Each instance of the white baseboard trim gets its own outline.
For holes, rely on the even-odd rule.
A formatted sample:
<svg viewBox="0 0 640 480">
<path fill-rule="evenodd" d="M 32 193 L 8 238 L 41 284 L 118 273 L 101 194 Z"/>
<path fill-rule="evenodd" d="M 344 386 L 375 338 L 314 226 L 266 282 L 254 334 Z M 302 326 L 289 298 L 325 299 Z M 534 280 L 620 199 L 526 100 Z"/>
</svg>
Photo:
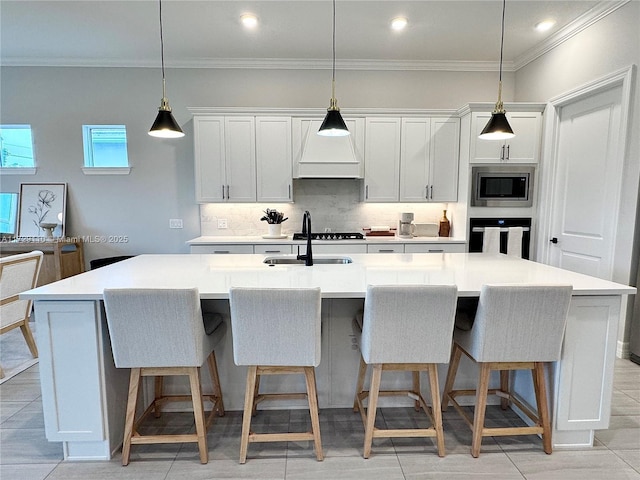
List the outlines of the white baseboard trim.
<svg viewBox="0 0 640 480">
<path fill-rule="evenodd" d="M 616 358 L 628 359 L 630 355 L 630 351 L 629 342 L 617 341 Z"/>
</svg>

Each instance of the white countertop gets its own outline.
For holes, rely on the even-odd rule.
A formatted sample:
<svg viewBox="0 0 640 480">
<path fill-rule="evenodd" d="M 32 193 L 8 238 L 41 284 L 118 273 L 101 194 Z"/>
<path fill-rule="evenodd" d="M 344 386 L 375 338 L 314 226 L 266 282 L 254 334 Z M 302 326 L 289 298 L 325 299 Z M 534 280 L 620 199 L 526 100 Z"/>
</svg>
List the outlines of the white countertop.
<svg viewBox="0 0 640 480">
<path fill-rule="evenodd" d="M 306 240 L 292 240 L 292 234 L 288 234 L 286 238 L 275 239 L 271 238 L 265 238 L 261 236 L 201 236 L 185 242 L 190 245 L 206 245 L 229 244 L 279 244 L 288 243 L 301 244 L 306 243 Z M 313 240 L 314 244 L 318 243 L 327 244 L 360 244 L 383 243 L 441 243 L 462 244 L 466 243 L 466 239 L 451 237 L 421 237 L 403 238 L 395 236 L 371 236 L 361 240 Z"/>
<path fill-rule="evenodd" d="M 202 299 L 227 299 L 230 286 L 273 287 L 321 287 L 323 298 L 364 298 L 367 284 L 457 284 L 460 296 L 478 296 L 483 283 L 532 283 L 571 284 L 574 288 L 574 295 L 610 295 L 635 294 L 635 288 L 501 254 L 493 255 L 478 253 L 421 253 L 417 254 L 350 254 L 351 264 L 282 265 L 268 266 L 262 262 L 269 255 L 253 254 L 226 255 L 198 254 L 143 255 L 58 281 L 21 294 L 21 298 L 40 300 L 100 300 L 104 288 L 181 288 L 198 287 Z M 313 255 L 317 258 L 335 255 Z"/>
</svg>

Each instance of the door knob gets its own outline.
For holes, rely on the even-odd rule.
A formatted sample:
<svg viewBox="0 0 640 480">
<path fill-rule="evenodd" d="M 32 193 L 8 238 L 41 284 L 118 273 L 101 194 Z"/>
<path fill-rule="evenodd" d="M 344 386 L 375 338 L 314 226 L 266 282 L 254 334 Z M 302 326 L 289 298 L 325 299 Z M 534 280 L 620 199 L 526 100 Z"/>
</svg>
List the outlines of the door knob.
<svg viewBox="0 0 640 480">
<path fill-rule="evenodd" d="M 550 239 L 550 242 L 554 244 L 557 244 L 558 242 L 558 238 L 554 237 Z"/>
</svg>

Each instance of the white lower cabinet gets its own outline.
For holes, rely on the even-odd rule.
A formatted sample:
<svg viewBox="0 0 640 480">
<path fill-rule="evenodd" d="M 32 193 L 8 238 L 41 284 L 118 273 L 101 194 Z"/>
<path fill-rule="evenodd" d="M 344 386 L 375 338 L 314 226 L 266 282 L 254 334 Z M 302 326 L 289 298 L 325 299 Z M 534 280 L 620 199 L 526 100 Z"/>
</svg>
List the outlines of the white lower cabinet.
<svg viewBox="0 0 640 480">
<path fill-rule="evenodd" d="M 190 253 L 195 254 L 254 254 L 254 246 L 250 244 L 212 244 L 210 245 L 191 245 Z"/>
<path fill-rule="evenodd" d="M 466 244 L 440 243 L 427 243 L 423 244 L 405 244 L 404 249 L 404 253 L 462 253 L 466 252 Z"/>
<path fill-rule="evenodd" d="M 312 248 L 313 254 L 354 254 L 367 253 L 367 245 L 363 244 L 321 244 L 313 243 Z M 304 253 L 306 250 L 306 246 L 302 246 L 300 250 Z"/>
<path fill-rule="evenodd" d="M 254 247 L 254 253 L 259 254 L 267 254 L 271 255 L 280 254 L 289 254 L 293 253 L 293 246 L 290 244 L 284 245 L 286 244 L 278 245 L 260 245 L 256 244 Z"/>
<path fill-rule="evenodd" d="M 404 244 L 388 244 L 381 243 L 383 244 L 367 244 L 367 253 L 404 253 Z"/>
</svg>

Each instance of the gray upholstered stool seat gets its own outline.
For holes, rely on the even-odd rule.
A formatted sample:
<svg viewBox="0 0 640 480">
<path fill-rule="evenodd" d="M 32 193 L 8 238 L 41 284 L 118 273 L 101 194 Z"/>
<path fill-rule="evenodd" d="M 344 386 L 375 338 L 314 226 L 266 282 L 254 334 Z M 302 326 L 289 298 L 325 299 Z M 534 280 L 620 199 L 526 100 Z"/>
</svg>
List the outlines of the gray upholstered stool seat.
<svg viewBox="0 0 640 480">
<path fill-rule="evenodd" d="M 200 460 L 203 464 L 208 462 L 206 431 L 213 419 L 214 413 L 224 416 L 224 408 L 215 355 L 214 347 L 225 334 L 225 325 L 219 314 L 207 314 L 206 326 L 202 315 L 198 289 L 104 289 L 104 301 L 115 364 L 117 368 L 131 368 L 122 457 L 123 466 L 129 463 L 131 444 L 179 443 L 190 442 L 198 443 Z M 192 401 L 197 433 L 167 435 L 139 435 L 137 428 L 144 418 L 153 411 L 159 418 L 162 404 L 168 401 Z M 155 399 L 139 419 L 135 419 L 137 401 L 140 382 L 143 376 L 155 376 Z M 191 395 L 164 395 L 162 377 L 169 375 L 184 375 L 189 376 Z M 203 396 L 201 391 L 200 368 L 207 361 L 215 393 Z M 206 419 L 204 415 L 203 397 L 212 402 L 213 407 Z M 206 327 L 212 334 L 204 333 Z"/>
<path fill-rule="evenodd" d="M 365 428 L 364 459 L 370 456 L 373 438 L 390 437 L 435 437 L 439 456 L 445 456 L 444 438 L 440 405 L 437 364 L 447 362 L 451 349 L 457 294 L 457 286 L 398 285 L 388 286 L 368 286 L 363 315 L 357 314 L 354 323 L 356 327 L 361 317 L 362 331 L 360 341 L 361 357 L 354 402 L 354 411 L 360 411 Z M 414 429 L 380 429 L 374 427 L 379 395 L 395 395 L 408 396 L 414 400 L 416 410 L 422 408 L 433 424 L 430 428 Z M 413 387 L 407 390 L 380 390 L 382 371 L 412 371 Z M 431 407 L 429 408 L 421 393 L 420 374 L 423 370 L 428 372 L 431 394 Z M 368 364 L 373 366 L 370 391 L 364 390 L 365 376 Z M 365 412 L 363 401 L 368 397 L 368 405 Z"/>
<path fill-rule="evenodd" d="M 568 285 L 484 285 L 481 291 L 478 307 L 472 327 L 467 331 L 455 329 L 453 348 L 441 407 L 445 411 L 450 401 L 472 429 L 473 435 L 471 452 L 474 457 L 479 456 L 483 436 L 542 434 L 544 452 L 551 453 L 552 447 L 544 363 L 560 360 L 561 347 L 573 288 Z M 503 410 L 512 402 L 531 419 L 535 425 L 528 427 L 487 428 L 484 421 L 488 394 L 500 396 Z M 537 408 L 537 412 L 533 411 L 509 391 L 509 371 L 529 368 L 532 372 Z M 479 364 L 479 378 L 476 390 L 453 390 L 456 373 L 462 353 Z M 457 402 L 456 396 L 475 395 L 474 419 L 470 418 Z M 488 389 L 491 370 L 500 370 L 500 388 Z"/>
<path fill-rule="evenodd" d="M 321 342 L 321 293 L 319 288 L 299 288 L 283 289 L 261 288 L 230 288 L 230 302 L 234 360 L 238 366 L 248 366 L 240 454 L 240 463 L 245 463 L 249 442 L 292 441 L 313 440 L 318 461 L 323 459 L 319 424 L 315 374 L 314 368 L 320 364 Z M 303 398 L 308 399 L 311 421 L 311 431 L 296 433 L 256 433 L 251 430 L 251 418 L 256 412 L 257 404 L 264 400 L 292 399 Z M 305 374 L 306 393 L 259 393 L 261 374 Z"/>
</svg>

